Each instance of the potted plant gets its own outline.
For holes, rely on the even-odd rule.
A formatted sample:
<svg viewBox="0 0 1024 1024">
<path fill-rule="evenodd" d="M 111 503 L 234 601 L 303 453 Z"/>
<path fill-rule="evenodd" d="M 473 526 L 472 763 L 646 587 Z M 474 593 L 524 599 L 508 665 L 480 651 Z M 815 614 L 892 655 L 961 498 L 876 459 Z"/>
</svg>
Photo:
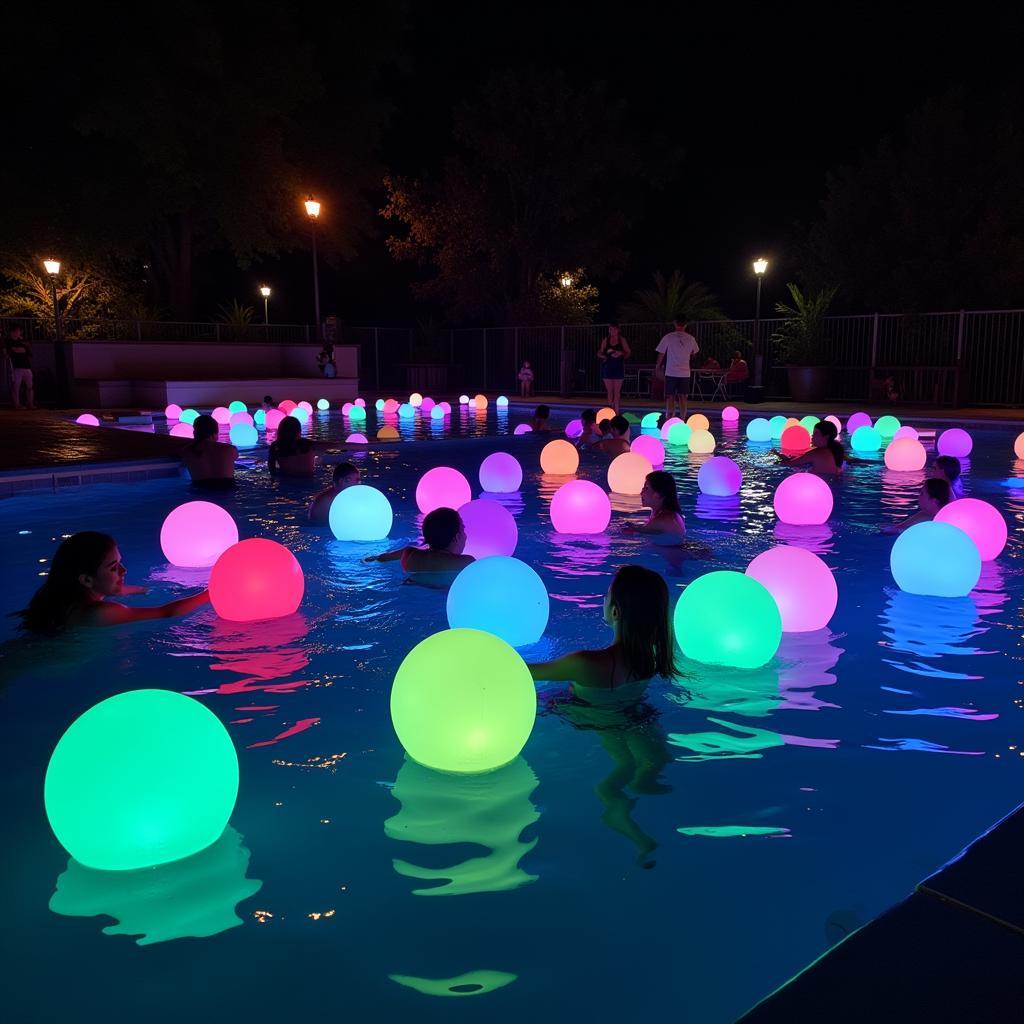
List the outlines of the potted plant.
<svg viewBox="0 0 1024 1024">
<path fill-rule="evenodd" d="M 791 395 L 794 400 L 802 402 L 819 402 L 825 399 L 829 380 L 829 357 L 825 327 L 825 315 L 836 294 L 836 288 L 823 289 L 812 296 L 805 296 L 796 284 L 790 282 L 787 286 L 793 301 L 792 306 L 779 302 L 775 311 L 786 319 L 773 334 L 771 339 L 774 344 L 777 364 L 786 367 Z"/>
</svg>

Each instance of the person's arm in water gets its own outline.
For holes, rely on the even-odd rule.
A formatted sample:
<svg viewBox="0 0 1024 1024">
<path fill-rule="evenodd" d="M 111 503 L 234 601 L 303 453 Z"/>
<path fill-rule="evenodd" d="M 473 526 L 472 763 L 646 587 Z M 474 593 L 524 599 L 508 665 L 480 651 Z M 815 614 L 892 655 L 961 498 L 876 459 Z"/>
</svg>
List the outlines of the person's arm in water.
<svg viewBox="0 0 1024 1024">
<path fill-rule="evenodd" d="M 923 522 L 931 521 L 932 517 L 921 511 L 918 512 L 896 523 L 884 525 L 879 531 L 884 534 L 898 534 L 903 532 L 913 526 Z"/>
<path fill-rule="evenodd" d="M 645 524 L 638 525 L 628 522 L 624 524 L 623 531 L 652 534 L 677 533 L 685 536 L 685 521 L 676 513 L 663 511 L 659 513 L 653 513 Z"/>
<path fill-rule="evenodd" d="M 145 608 L 134 608 L 114 602 L 100 601 L 91 604 L 80 613 L 81 624 L 89 626 L 106 626 L 176 617 L 186 615 L 209 603 L 209 592 L 204 590 L 196 594 L 170 602 L 161 606 Z"/>
<path fill-rule="evenodd" d="M 407 545 L 396 549 L 376 555 L 371 555 L 364 557 L 363 563 L 384 562 L 388 562 L 402 559 L 409 550 L 420 550 Z"/>
<path fill-rule="evenodd" d="M 532 678 L 536 681 L 540 680 L 551 681 L 576 681 L 584 674 L 582 670 L 584 663 L 583 652 L 575 652 L 550 661 L 528 665 Z"/>
</svg>

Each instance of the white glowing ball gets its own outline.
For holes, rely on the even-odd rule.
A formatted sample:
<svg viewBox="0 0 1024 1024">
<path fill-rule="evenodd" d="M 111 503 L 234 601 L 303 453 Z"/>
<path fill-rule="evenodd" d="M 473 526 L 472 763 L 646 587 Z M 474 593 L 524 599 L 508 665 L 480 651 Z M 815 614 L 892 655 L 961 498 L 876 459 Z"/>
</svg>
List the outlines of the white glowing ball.
<svg viewBox="0 0 1024 1024">
<path fill-rule="evenodd" d="M 860 452 L 871 452 L 878 451 L 881 447 L 882 439 L 880 434 L 870 425 L 860 425 L 852 432 L 851 443 L 853 450 Z"/>
<path fill-rule="evenodd" d="M 467 566 L 458 574 L 449 591 L 446 608 L 449 625 L 453 628 L 471 628 L 491 633 L 515 648 L 540 641 L 548 623 L 550 603 L 545 585 L 533 568 L 518 559 L 502 556 L 482 558 Z"/>
<path fill-rule="evenodd" d="M 378 398 L 375 402 L 375 408 L 377 412 L 383 412 L 385 408 L 385 400 Z"/>
<path fill-rule="evenodd" d="M 498 502 L 486 497 L 470 501 L 458 508 L 466 533 L 464 553 L 478 559 L 498 555 L 510 556 L 514 554 L 518 541 L 518 529 L 514 518 L 508 510 Z"/>
<path fill-rule="evenodd" d="M 676 424 L 685 422 L 679 417 L 670 417 L 664 421 L 660 429 L 660 432 L 662 440 L 668 440 L 670 429 Z"/>
<path fill-rule="evenodd" d="M 581 419 L 578 418 L 571 420 L 566 424 L 565 433 L 568 438 L 573 439 L 580 437 L 583 431 L 583 424 Z"/>
<path fill-rule="evenodd" d="M 944 431 L 938 436 L 937 449 L 940 455 L 947 455 L 959 458 L 965 458 L 970 455 L 973 447 L 973 440 L 968 432 L 960 428 L 951 428 Z"/>
<path fill-rule="evenodd" d="M 453 468 L 441 466 L 432 468 L 421 477 L 416 488 L 416 505 L 424 515 L 440 507 L 457 509 L 469 502 L 472 497 L 469 482 L 463 474 Z"/>
<path fill-rule="evenodd" d="M 433 405 L 430 410 L 430 417 L 433 422 L 444 421 L 445 413 L 443 407 L 440 405 Z"/>
<path fill-rule="evenodd" d="M 691 432 L 700 430 L 709 431 L 710 427 L 710 422 L 707 416 L 702 413 L 692 413 L 686 421 L 687 425 L 691 428 Z"/>
<path fill-rule="evenodd" d="M 368 440 L 365 434 L 356 432 L 350 434 L 346 439 L 346 443 L 353 444 L 368 444 Z"/>
<path fill-rule="evenodd" d="M 561 439 L 557 439 L 546 443 L 540 454 L 540 462 L 543 473 L 555 475 L 570 475 L 577 471 L 579 464 L 579 455 L 575 447 L 567 441 Z"/>
<path fill-rule="evenodd" d="M 921 442 L 913 438 L 906 437 L 893 439 L 887 448 L 884 455 L 884 461 L 887 468 L 896 471 L 917 471 L 923 469 L 927 461 L 927 453 Z"/>
<path fill-rule="evenodd" d="M 325 411 L 329 410 L 330 406 L 330 402 L 325 398 L 320 398 L 317 402 L 317 409 L 320 411 Z"/>
<path fill-rule="evenodd" d="M 494 452 L 486 457 L 481 464 L 479 472 L 479 478 L 482 489 L 486 492 L 497 493 L 511 493 L 519 490 L 523 477 L 522 467 L 516 458 L 510 454 L 503 452 Z"/>
<path fill-rule="evenodd" d="M 919 436 L 918 431 L 913 427 L 909 425 L 901 425 L 894 435 L 894 440 L 911 439 L 917 440 Z"/>
<path fill-rule="evenodd" d="M 532 427 L 528 424 L 523 423 L 516 426 L 513 432 L 514 436 L 519 436 L 533 432 Z"/>
<path fill-rule="evenodd" d="M 653 470 L 653 465 L 645 456 L 632 450 L 616 456 L 609 465 L 607 479 L 610 490 L 615 493 L 633 496 L 639 495 L 643 489 L 646 478 Z"/>
<path fill-rule="evenodd" d="M 825 421 L 832 423 L 836 428 L 837 436 L 841 434 L 843 430 L 843 426 L 839 418 L 834 415 L 829 415 L 825 417 Z"/>
<path fill-rule="evenodd" d="M 738 493 L 742 484 L 742 471 L 736 462 L 727 456 L 716 456 L 703 463 L 698 472 L 698 487 L 703 494 L 724 497 L 732 496 Z"/>
<path fill-rule="evenodd" d="M 255 426 L 251 424 L 242 422 L 231 426 L 229 433 L 229 439 L 232 444 L 238 447 L 250 447 L 258 444 L 259 440 L 258 432 Z"/>
<path fill-rule="evenodd" d="M 871 416 L 864 412 L 856 412 L 849 417 L 847 421 L 846 428 L 849 434 L 853 435 L 858 428 L 862 426 L 871 426 L 873 422 Z"/>
<path fill-rule="evenodd" d="M 974 498 L 961 498 L 951 502 L 938 511 L 934 521 L 948 523 L 964 531 L 976 545 L 982 561 L 992 561 L 1002 552 L 1006 545 L 1008 533 L 1006 521 L 999 511 L 990 503 Z"/>
<path fill-rule="evenodd" d="M 768 419 L 761 417 L 756 417 L 747 424 L 746 433 L 748 440 L 755 442 L 769 442 L 772 438 L 772 429 Z"/>
<path fill-rule="evenodd" d="M 908 593 L 940 597 L 963 597 L 968 595 L 977 583 L 981 574 L 981 556 L 975 543 L 964 531 L 949 523 L 937 521 L 919 523 L 907 529 L 897 537 L 890 555 L 890 568 L 895 581 L 900 589 Z"/>
<path fill-rule="evenodd" d="M 265 427 L 268 431 L 277 429 L 280 424 L 284 419 L 286 414 L 279 409 L 271 409 L 266 412 L 265 417 Z"/>
<path fill-rule="evenodd" d="M 468 395 L 462 394 L 459 398 L 459 403 L 464 406 L 469 404 L 470 400 Z"/>
<path fill-rule="evenodd" d="M 573 480 L 561 486 L 555 493 L 551 501 L 550 512 L 552 524 L 556 532 L 571 534 L 596 534 L 604 532 L 611 520 L 611 504 L 607 493 L 597 485 L 587 480 Z"/>
<path fill-rule="evenodd" d="M 167 420 L 179 420 L 183 411 L 181 406 L 175 403 L 170 403 L 165 408 L 165 416 Z"/>
<path fill-rule="evenodd" d="M 417 392 L 413 392 L 409 397 L 408 402 L 413 408 L 417 408 L 421 406 L 423 402 L 423 395 Z"/>
<path fill-rule="evenodd" d="M 356 484 L 339 492 L 331 502 L 328 520 L 333 534 L 338 540 L 364 542 L 380 540 L 387 537 L 393 525 L 393 511 L 389 500 L 379 489 L 363 484 Z"/>
<path fill-rule="evenodd" d="M 214 420 L 220 425 L 225 425 L 229 423 L 232 414 L 227 407 L 219 406 L 212 410 L 211 414 Z"/>
<path fill-rule="evenodd" d="M 729 405 L 723 408 L 721 415 L 723 423 L 734 423 L 738 421 L 740 416 L 739 411 L 735 406 Z"/>
<path fill-rule="evenodd" d="M 192 424 L 183 422 L 179 422 L 172 427 L 170 431 L 170 436 L 194 439 L 194 428 Z"/>
<path fill-rule="evenodd" d="M 297 403 L 297 407 L 304 409 L 307 413 L 311 415 L 313 411 L 313 407 L 311 403 L 305 400 L 303 400 Z"/>
<path fill-rule="evenodd" d="M 80 425 L 99 426 L 101 421 L 93 414 L 89 413 L 83 413 L 77 417 L 75 422 Z"/>
<path fill-rule="evenodd" d="M 711 454 L 715 449 L 716 443 L 712 434 L 706 429 L 697 429 L 692 432 L 688 442 L 689 451 L 696 454 Z"/>
<path fill-rule="evenodd" d="M 238 528 L 232 516 L 222 507 L 211 502 L 199 500 L 187 502 L 174 508 L 165 518 L 160 531 L 160 547 L 169 564 L 180 567 L 209 567 L 214 565 L 220 555 L 239 540 Z"/>
<path fill-rule="evenodd" d="M 783 632 L 794 633 L 825 629 L 834 614 L 838 603 L 838 589 L 833 573 L 825 562 L 815 554 L 801 547 L 781 545 L 764 552 L 753 559 L 745 570 L 747 575 L 757 580 L 773 595 L 781 615 Z"/>
<path fill-rule="evenodd" d="M 400 419 L 410 419 L 414 417 L 415 413 L 415 408 L 409 403 L 403 403 L 398 409 L 398 414 Z"/>
<path fill-rule="evenodd" d="M 509 401 L 507 397 L 503 395 L 499 395 L 496 400 L 496 406 L 500 408 L 507 408 L 509 404 Z"/>
<path fill-rule="evenodd" d="M 238 424 L 243 424 L 254 425 L 254 419 L 247 411 L 237 411 L 232 413 L 229 422 L 231 426 Z"/>
<path fill-rule="evenodd" d="M 359 407 L 365 409 L 366 405 L 366 400 L 358 396 L 355 400 L 354 404 Z M 326 401 L 326 399 L 321 399 L 321 401 Z"/>
<path fill-rule="evenodd" d="M 833 494 L 828 484 L 818 476 L 808 472 L 797 472 L 785 478 L 776 489 L 773 499 L 773 505 L 777 516 L 781 522 L 793 525 L 821 525 L 827 521 L 833 509 Z"/>
<path fill-rule="evenodd" d="M 656 437 L 646 434 L 642 434 L 631 443 L 631 451 L 646 458 L 655 469 L 662 467 L 665 460 L 665 448 L 662 442 Z"/>
</svg>

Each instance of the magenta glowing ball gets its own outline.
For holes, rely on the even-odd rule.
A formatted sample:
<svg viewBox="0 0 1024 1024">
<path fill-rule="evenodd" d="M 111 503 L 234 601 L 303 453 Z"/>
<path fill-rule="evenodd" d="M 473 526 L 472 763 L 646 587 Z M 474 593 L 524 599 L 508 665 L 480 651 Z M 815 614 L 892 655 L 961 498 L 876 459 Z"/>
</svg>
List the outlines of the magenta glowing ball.
<svg viewBox="0 0 1024 1024">
<path fill-rule="evenodd" d="M 523 473 L 521 465 L 515 457 L 505 452 L 494 452 L 486 457 L 481 464 L 479 472 L 479 478 L 482 489 L 486 492 L 497 493 L 510 493 L 518 491 L 522 483 Z"/>
<path fill-rule="evenodd" d="M 736 423 L 739 419 L 739 411 L 735 406 L 729 405 L 723 408 L 721 416 L 723 423 Z"/>
<path fill-rule="evenodd" d="M 796 472 L 784 479 L 776 489 L 773 499 L 773 503 L 776 514 L 781 522 L 793 525 L 820 525 L 825 523 L 831 514 L 833 506 L 833 494 L 828 484 L 818 476 L 808 472 Z"/>
<path fill-rule="evenodd" d="M 420 407 L 422 413 L 427 413 L 432 411 L 437 404 L 431 397 L 428 396 L 423 398 Z"/>
<path fill-rule="evenodd" d="M 265 428 L 268 430 L 276 430 L 280 424 L 284 419 L 286 414 L 279 409 L 271 409 L 266 412 L 265 421 Z"/>
<path fill-rule="evenodd" d="M 851 436 L 860 426 L 872 426 L 873 422 L 871 416 L 864 412 L 856 412 L 849 417 L 846 426 L 847 431 Z"/>
<path fill-rule="evenodd" d="M 948 523 L 958 528 L 968 535 L 977 547 L 982 561 L 992 561 L 1004 550 L 1007 541 L 1008 531 L 1005 519 L 995 507 L 989 503 L 975 498 L 962 498 L 951 502 L 938 511 L 935 517 L 935 521 Z"/>
<path fill-rule="evenodd" d="M 181 414 L 183 410 L 181 406 L 175 403 L 170 403 L 165 408 L 165 416 L 167 420 L 180 420 Z"/>
<path fill-rule="evenodd" d="M 510 556 L 514 554 L 518 541 L 518 531 L 515 519 L 505 507 L 493 499 L 481 498 L 462 505 L 458 510 L 465 528 L 466 542 L 464 553 L 478 559 L 497 555 Z"/>
<path fill-rule="evenodd" d="M 825 628 L 835 612 L 838 601 L 838 589 L 832 572 L 826 563 L 815 554 L 801 547 L 780 545 L 762 553 L 752 560 L 746 570 L 746 575 L 754 578 L 768 590 L 777 603 L 781 615 L 783 632 L 792 633 L 808 632 Z"/>
<path fill-rule="evenodd" d="M 912 439 L 917 440 L 919 437 L 918 431 L 914 427 L 907 425 L 901 425 L 894 435 L 893 440 Z"/>
<path fill-rule="evenodd" d="M 739 491 L 742 484 L 742 472 L 738 464 L 730 458 L 725 456 L 714 456 L 703 463 L 698 472 L 698 487 L 703 494 L 724 497 L 736 495 Z"/>
<path fill-rule="evenodd" d="M 229 421 L 229 425 L 233 426 L 237 424 L 246 424 L 250 426 L 254 425 L 253 417 L 247 411 L 239 411 L 231 414 Z"/>
<path fill-rule="evenodd" d="M 417 506 L 422 513 L 426 514 L 437 508 L 444 507 L 457 509 L 466 504 L 472 499 L 471 489 L 468 481 L 464 475 L 453 468 L 440 466 L 431 469 L 420 478 L 417 485 L 415 497 Z"/>
<path fill-rule="evenodd" d="M 391 414 L 396 413 L 400 404 L 397 400 L 390 398 L 384 401 L 383 410 L 385 414 Z"/>
<path fill-rule="evenodd" d="M 308 414 L 312 414 L 314 410 L 312 405 L 309 401 L 303 400 L 297 403 L 297 407 L 305 410 Z"/>
<path fill-rule="evenodd" d="M 350 416 L 351 411 L 354 407 L 353 403 L 345 402 L 342 407 L 342 416 Z"/>
<path fill-rule="evenodd" d="M 917 471 L 923 469 L 927 461 L 927 453 L 920 441 L 914 438 L 904 437 L 893 439 L 885 450 L 884 461 L 887 468 L 896 471 Z"/>
<path fill-rule="evenodd" d="M 512 433 L 516 436 L 521 436 L 525 434 L 533 432 L 532 427 L 528 424 L 518 424 Z"/>
<path fill-rule="evenodd" d="M 783 430 L 780 441 L 781 449 L 786 452 L 797 453 L 807 452 L 811 445 L 810 434 L 804 426 L 798 424 L 787 427 Z"/>
<path fill-rule="evenodd" d="M 300 605 L 304 591 L 304 575 L 298 561 L 289 549 L 274 541 L 262 537 L 239 541 L 222 553 L 212 568 L 209 581 L 210 601 L 218 616 L 229 621 L 245 622 L 276 618 L 294 613 Z"/>
<path fill-rule="evenodd" d="M 187 502 L 178 506 L 169 513 L 163 522 L 160 533 L 160 547 L 169 564 L 180 567 L 209 567 L 214 565 L 223 552 L 238 542 L 239 537 L 237 525 L 231 515 L 219 505 L 206 501 L 199 500 Z"/>
<path fill-rule="evenodd" d="M 368 444 L 367 437 L 361 433 L 351 433 L 346 439 L 346 443 L 353 444 Z"/>
<path fill-rule="evenodd" d="M 580 437 L 583 431 L 583 425 L 581 420 L 577 418 L 569 421 L 565 428 L 565 433 L 568 438 L 573 439 Z"/>
<path fill-rule="evenodd" d="M 666 420 L 665 420 L 660 429 L 660 432 L 662 440 L 668 440 L 671 428 L 678 423 L 683 423 L 684 421 L 678 417 L 672 417 Z"/>
<path fill-rule="evenodd" d="M 452 405 L 446 401 L 442 401 L 439 405 L 445 415 L 450 415 L 452 412 Z"/>
<path fill-rule="evenodd" d="M 651 464 L 654 469 L 659 469 L 664 465 L 665 457 L 665 448 L 663 443 L 655 436 L 647 434 L 642 434 L 631 442 L 631 451 L 645 457 Z"/>
<path fill-rule="evenodd" d="M 940 455 L 947 455 L 959 458 L 965 458 L 970 455 L 973 447 L 973 440 L 968 432 L 960 428 L 951 428 L 944 431 L 938 436 L 937 449 Z"/>
<path fill-rule="evenodd" d="M 597 534 L 606 531 L 611 518 L 611 505 L 607 492 L 589 480 L 573 480 L 561 486 L 555 493 L 551 501 L 550 512 L 552 524 L 556 532 L 570 534 Z"/>
<path fill-rule="evenodd" d="M 843 426 L 839 418 L 834 415 L 829 415 L 825 417 L 825 421 L 832 423 L 836 428 L 837 432 L 837 436 L 843 432 Z"/>
<path fill-rule="evenodd" d="M 170 436 L 181 437 L 192 439 L 194 438 L 194 428 L 192 424 L 183 422 L 179 422 L 172 427 L 170 431 Z"/>
<path fill-rule="evenodd" d="M 366 403 L 365 399 L 361 398 L 356 398 L 354 404 L 361 408 L 366 408 Z"/>
<path fill-rule="evenodd" d="M 296 403 L 290 399 L 286 399 L 278 404 L 278 408 L 284 415 L 288 415 L 296 407 Z"/>
<path fill-rule="evenodd" d="M 212 410 L 211 415 L 216 422 L 220 425 L 225 425 L 229 423 L 232 413 L 224 406 L 218 406 Z"/>
<path fill-rule="evenodd" d="M 80 425 L 99 426 L 101 421 L 93 414 L 89 413 L 83 413 L 77 417 L 75 422 Z"/>
</svg>

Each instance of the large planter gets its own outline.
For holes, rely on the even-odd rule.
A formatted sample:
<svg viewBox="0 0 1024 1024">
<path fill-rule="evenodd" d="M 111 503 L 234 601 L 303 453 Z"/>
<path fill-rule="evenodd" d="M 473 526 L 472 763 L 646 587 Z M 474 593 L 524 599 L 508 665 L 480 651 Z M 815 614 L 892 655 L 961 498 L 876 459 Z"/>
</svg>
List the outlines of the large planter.
<svg viewBox="0 0 1024 1024">
<path fill-rule="evenodd" d="M 830 368 L 826 366 L 788 366 L 787 371 L 790 394 L 795 401 L 807 403 L 815 403 L 824 401 L 829 383 Z"/>
</svg>

